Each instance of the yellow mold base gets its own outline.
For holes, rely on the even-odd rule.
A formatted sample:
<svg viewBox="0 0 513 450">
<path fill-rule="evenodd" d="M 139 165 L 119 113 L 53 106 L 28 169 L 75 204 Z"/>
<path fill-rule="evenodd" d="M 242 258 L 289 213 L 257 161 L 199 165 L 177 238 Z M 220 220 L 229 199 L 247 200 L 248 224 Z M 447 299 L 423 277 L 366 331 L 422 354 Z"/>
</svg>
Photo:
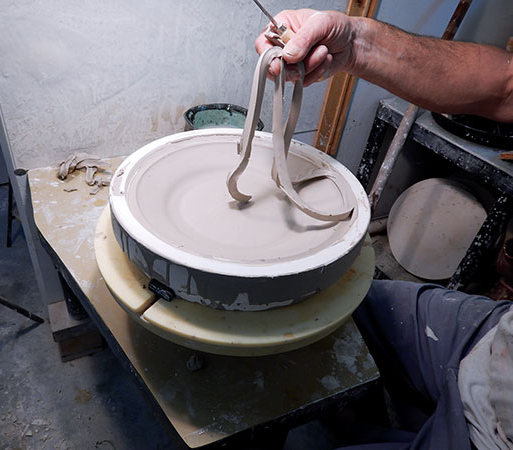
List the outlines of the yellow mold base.
<svg viewBox="0 0 513 450">
<path fill-rule="evenodd" d="M 365 240 L 360 254 L 347 272 L 337 283 L 304 301 L 287 307 L 257 312 L 223 311 L 203 306 L 177 298 L 171 301 L 157 300 L 152 292 L 147 289 L 149 279 L 130 262 L 117 243 L 111 227 L 109 207 L 102 212 L 96 228 L 94 247 L 98 266 L 107 286 L 118 303 L 141 325 L 160 336 L 179 345 L 201 351 L 223 355 L 242 356 L 259 356 L 275 354 L 303 347 L 323 338 L 341 326 L 362 301 L 370 286 L 374 271 L 375 258 L 369 235 Z"/>
</svg>

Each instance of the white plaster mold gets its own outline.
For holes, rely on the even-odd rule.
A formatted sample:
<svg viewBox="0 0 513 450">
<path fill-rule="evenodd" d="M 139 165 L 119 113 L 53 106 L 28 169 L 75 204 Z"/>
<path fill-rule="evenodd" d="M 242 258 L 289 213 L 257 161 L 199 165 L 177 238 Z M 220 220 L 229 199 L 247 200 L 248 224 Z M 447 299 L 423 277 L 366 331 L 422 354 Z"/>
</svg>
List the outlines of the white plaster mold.
<svg viewBox="0 0 513 450">
<path fill-rule="evenodd" d="M 231 198 L 226 187 L 226 177 L 237 161 L 237 143 L 242 135 L 240 129 L 208 129 L 180 133 L 157 140 L 143 147 L 125 160 L 114 174 L 110 190 L 110 202 L 114 234 L 123 251 L 145 274 L 166 284 L 181 298 L 213 307 L 230 310 L 261 310 L 295 303 L 332 284 L 343 275 L 358 255 L 370 220 L 370 211 L 366 193 L 353 175 L 341 164 L 329 156 L 307 145 L 292 140 L 287 163 L 292 177 L 322 169 L 329 169 L 351 197 L 344 200 L 356 205 L 349 220 L 337 222 L 323 222 L 304 214 L 287 201 L 282 191 L 273 183 L 270 175 L 273 161 L 272 134 L 257 131 L 253 142 L 254 150 L 247 169 L 239 181 L 241 188 L 253 192 L 252 201 L 242 206 Z M 303 200 L 328 212 L 340 209 L 342 200 L 335 184 L 323 179 L 305 185 L 298 193 Z"/>
<path fill-rule="evenodd" d="M 298 302 L 286 307 L 249 312 L 210 308 L 178 298 L 168 301 L 157 298 L 148 288 L 149 279 L 127 257 L 116 241 L 111 223 L 110 209 L 106 208 L 101 214 L 96 227 L 94 245 L 97 264 L 104 281 L 117 303 L 139 324 L 156 334 L 177 344 L 199 351 L 232 356 L 262 356 L 280 353 L 300 348 L 317 341 L 330 334 L 342 325 L 362 301 L 371 283 L 375 264 L 374 253 L 369 235 L 365 238 L 359 255 L 346 273 L 331 286 L 302 302 Z M 342 348 L 352 348 L 354 338 L 349 340 L 342 336 L 353 335 L 346 330 L 338 337 L 334 347 L 333 359 L 338 364 L 346 364 Z M 356 350 L 347 355 L 355 373 L 362 368 L 351 358 Z M 235 301 L 247 301 L 246 293 L 242 293 Z"/>
</svg>

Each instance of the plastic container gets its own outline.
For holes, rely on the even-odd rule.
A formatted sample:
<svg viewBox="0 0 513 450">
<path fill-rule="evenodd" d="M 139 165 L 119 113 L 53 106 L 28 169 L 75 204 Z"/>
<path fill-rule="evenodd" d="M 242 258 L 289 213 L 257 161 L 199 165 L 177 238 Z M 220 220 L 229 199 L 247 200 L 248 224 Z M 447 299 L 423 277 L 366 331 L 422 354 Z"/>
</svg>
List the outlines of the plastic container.
<svg viewBox="0 0 513 450">
<path fill-rule="evenodd" d="M 209 128 L 243 128 L 247 113 L 247 109 L 236 105 L 224 103 L 215 103 L 195 106 L 189 109 L 184 113 L 185 123 L 185 131 Z M 263 131 L 264 125 L 260 119 L 256 130 Z"/>
</svg>

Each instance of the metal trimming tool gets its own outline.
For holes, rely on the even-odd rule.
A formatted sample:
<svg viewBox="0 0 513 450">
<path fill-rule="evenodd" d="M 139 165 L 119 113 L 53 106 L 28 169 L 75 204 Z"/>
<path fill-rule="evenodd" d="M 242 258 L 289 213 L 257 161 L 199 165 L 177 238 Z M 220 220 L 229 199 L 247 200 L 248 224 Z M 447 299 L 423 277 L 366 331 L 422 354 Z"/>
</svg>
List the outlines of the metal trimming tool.
<svg viewBox="0 0 513 450">
<path fill-rule="evenodd" d="M 269 19 L 272 25 L 269 26 L 264 35 L 272 42 L 283 47 L 295 34 L 292 30 L 281 23 L 277 23 L 273 16 L 268 12 L 258 0 L 253 0 L 254 2 L 259 8 Z"/>
</svg>

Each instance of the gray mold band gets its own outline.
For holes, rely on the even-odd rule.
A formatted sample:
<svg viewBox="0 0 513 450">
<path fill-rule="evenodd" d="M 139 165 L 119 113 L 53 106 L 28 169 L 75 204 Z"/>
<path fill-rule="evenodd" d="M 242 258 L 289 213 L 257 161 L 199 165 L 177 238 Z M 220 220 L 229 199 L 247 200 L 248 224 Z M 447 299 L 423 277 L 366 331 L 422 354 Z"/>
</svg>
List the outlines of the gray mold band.
<svg viewBox="0 0 513 450">
<path fill-rule="evenodd" d="M 165 259 L 146 248 L 130 236 L 120 225 L 111 210 L 111 217 L 114 234 L 119 245 L 130 260 L 150 278 L 154 278 L 172 289 L 180 298 L 218 309 L 248 311 L 257 311 L 286 306 L 303 300 L 336 282 L 349 268 L 359 254 L 365 235 L 344 258 L 339 259 L 328 265 L 305 272 L 275 277 L 258 277 L 252 278 L 231 276 L 197 270 Z"/>
<path fill-rule="evenodd" d="M 292 178 L 302 177 L 317 170 L 329 170 L 338 178 L 337 185 L 344 184 L 349 196 L 348 201 L 356 206 L 349 220 L 337 222 L 323 222 L 308 216 L 292 205 L 271 178 L 273 159 L 272 134 L 257 131 L 253 141 L 254 151 L 247 169 L 240 180 L 243 190 L 251 186 L 252 200 L 242 207 L 231 198 L 226 187 L 226 176 L 238 159 L 237 146 L 242 130 L 232 129 L 209 129 L 179 133 L 150 143 L 131 155 L 120 165 L 112 180 L 109 199 L 115 236 L 124 252 L 146 275 L 167 285 L 181 298 L 212 307 L 230 310 L 255 311 L 285 306 L 305 299 L 335 282 L 346 272 L 359 254 L 370 220 L 370 209 L 366 193 L 351 172 L 332 157 L 297 141 L 292 141 L 287 162 Z M 306 202 L 317 205 L 324 211 L 340 211 L 341 199 L 335 184 L 326 179 L 306 184 L 299 192 Z"/>
</svg>

